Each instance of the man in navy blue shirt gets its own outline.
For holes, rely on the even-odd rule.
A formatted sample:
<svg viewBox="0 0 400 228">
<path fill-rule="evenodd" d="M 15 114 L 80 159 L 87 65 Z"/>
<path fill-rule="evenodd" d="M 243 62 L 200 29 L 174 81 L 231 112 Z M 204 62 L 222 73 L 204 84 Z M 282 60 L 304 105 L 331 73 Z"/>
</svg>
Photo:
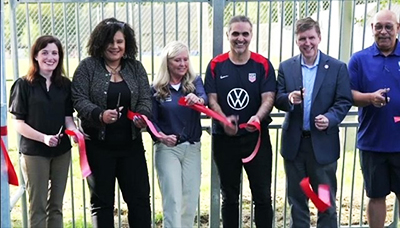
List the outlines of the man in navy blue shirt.
<svg viewBox="0 0 400 228">
<path fill-rule="evenodd" d="M 222 205 L 222 218 L 224 227 L 239 227 L 239 208 L 240 178 L 242 167 L 246 170 L 255 206 L 255 222 L 257 227 L 272 227 L 271 184 L 271 177 L 272 153 L 268 129 L 268 125 L 271 121 L 269 114 L 273 106 L 275 96 L 276 82 L 274 70 L 269 60 L 262 56 L 249 50 L 249 46 L 252 36 L 252 25 L 248 17 L 242 16 L 235 16 L 230 20 L 227 35 L 230 45 L 230 51 L 220 55 L 211 60 L 206 71 L 205 88 L 208 95 L 210 108 L 226 118 L 233 125 L 226 125 L 213 120 L 213 133 L 212 137 L 213 143 L 214 159 L 219 173 L 223 200 Z M 243 164 L 241 159 L 249 156 L 257 145 L 258 135 L 253 126 L 238 130 L 237 124 L 259 122 L 261 126 L 261 143 L 258 153 L 250 162 Z"/>
<path fill-rule="evenodd" d="M 320 184 L 329 184 L 331 207 L 322 213 L 318 213 L 318 228 L 337 228 L 336 195 L 337 185 L 336 176 L 337 162 L 340 152 L 339 130 L 338 126 L 345 117 L 352 104 L 352 100 L 349 77 L 346 64 L 322 53 L 318 48 L 321 38 L 319 23 L 308 17 L 296 21 L 296 43 L 301 53 L 283 62 L 279 65 L 277 92 L 275 106 L 279 109 L 285 111 L 285 119 L 282 126 L 282 136 L 281 153 L 283 157 L 287 182 L 288 197 L 291 213 L 291 228 L 310 228 L 310 213 L 308 205 L 308 200 L 302 191 L 299 184 L 303 178 L 309 177 L 313 189 L 317 191 Z"/>
<path fill-rule="evenodd" d="M 400 42 L 396 38 L 400 28 L 396 14 L 389 10 L 384 10 L 377 13 L 371 25 L 375 41 L 373 45 L 361 51 L 354 54 L 350 60 L 349 67 L 354 104 L 359 107 L 359 119 L 358 140 L 357 145 L 360 151 L 360 161 L 365 183 L 366 194 L 370 198 L 367 208 L 367 215 L 370 227 L 383 227 L 386 215 L 386 196 L 393 191 L 400 200 L 400 124 L 394 122 L 393 118 L 400 115 Z"/>
</svg>

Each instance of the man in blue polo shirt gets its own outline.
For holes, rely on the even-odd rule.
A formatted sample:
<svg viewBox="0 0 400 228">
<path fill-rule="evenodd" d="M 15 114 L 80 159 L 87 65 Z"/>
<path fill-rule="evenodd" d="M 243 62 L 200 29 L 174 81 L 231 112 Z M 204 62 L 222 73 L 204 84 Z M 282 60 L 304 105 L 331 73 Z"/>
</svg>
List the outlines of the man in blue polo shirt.
<svg viewBox="0 0 400 228">
<path fill-rule="evenodd" d="M 240 179 L 242 167 L 246 170 L 255 206 L 255 222 L 257 227 L 272 228 L 271 182 L 272 160 L 272 152 L 268 129 L 268 124 L 272 121 L 269 115 L 273 105 L 275 96 L 276 82 L 274 69 L 269 60 L 262 56 L 249 50 L 249 46 L 252 36 L 252 25 L 248 17 L 242 16 L 236 16 L 230 19 L 227 35 L 230 45 L 230 51 L 213 58 L 208 66 L 205 81 L 205 89 L 208 96 L 210 108 L 236 124 L 229 126 L 213 120 L 213 134 L 212 134 L 214 158 L 220 178 L 222 197 L 222 213 L 223 227 L 232 228 L 239 227 L 239 207 Z M 261 141 L 257 155 L 250 161 L 242 164 L 242 159 L 249 156 L 255 148 L 258 141 L 258 134 L 253 127 L 249 126 L 245 129 L 238 129 L 237 124 L 260 122 L 261 128 Z"/>
<path fill-rule="evenodd" d="M 394 122 L 394 116 L 400 116 L 400 45 L 399 41 L 396 37 L 399 31 L 400 27 L 395 13 L 389 10 L 382 10 L 376 14 L 371 25 L 375 41 L 373 45 L 353 55 L 349 62 L 349 68 L 354 104 L 359 107 L 359 116 L 358 147 L 360 151 L 360 161 L 365 183 L 365 187 L 367 195 L 370 199 L 367 207 L 367 215 L 370 227 L 374 227 L 380 228 L 384 226 L 386 214 L 386 205 L 385 201 L 386 197 L 391 191 L 395 193 L 398 199 L 400 199 L 400 125 Z"/>
</svg>

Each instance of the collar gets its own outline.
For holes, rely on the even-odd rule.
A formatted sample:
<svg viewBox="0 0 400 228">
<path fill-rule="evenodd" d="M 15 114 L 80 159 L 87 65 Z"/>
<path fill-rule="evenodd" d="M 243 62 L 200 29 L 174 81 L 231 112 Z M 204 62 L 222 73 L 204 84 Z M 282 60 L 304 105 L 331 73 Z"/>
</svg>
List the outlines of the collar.
<svg viewBox="0 0 400 228">
<path fill-rule="evenodd" d="M 311 66 L 306 65 L 304 61 L 302 53 L 300 56 L 300 62 L 301 66 L 303 66 L 312 69 L 310 68 L 314 68 L 314 67 L 319 65 L 320 59 L 320 50 L 318 50 L 317 56 L 313 65 Z"/>
<path fill-rule="evenodd" d="M 396 44 L 396 46 L 394 50 L 390 55 L 389 53 L 389 56 L 393 55 L 396 56 L 400 56 L 400 42 L 397 38 L 396 41 L 395 46 Z M 377 45 L 375 41 L 374 44 L 372 46 L 372 52 L 373 56 L 375 56 L 382 55 L 380 50 Z"/>
</svg>

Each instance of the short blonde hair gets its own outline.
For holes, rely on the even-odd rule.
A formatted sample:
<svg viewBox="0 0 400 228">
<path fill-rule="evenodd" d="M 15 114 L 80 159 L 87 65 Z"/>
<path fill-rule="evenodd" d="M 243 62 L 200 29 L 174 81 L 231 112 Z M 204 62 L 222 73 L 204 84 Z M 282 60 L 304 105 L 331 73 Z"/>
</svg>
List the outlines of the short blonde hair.
<svg viewBox="0 0 400 228">
<path fill-rule="evenodd" d="M 189 50 L 187 46 L 182 42 L 178 41 L 174 41 L 167 44 L 164 48 L 161 54 L 161 63 L 157 74 L 153 82 L 153 86 L 156 92 L 154 95 L 157 99 L 164 99 L 170 95 L 169 85 L 171 77 L 169 72 L 168 65 L 168 60 L 173 58 L 183 51 L 187 51 L 188 55 L 189 56 Z M 195 87 L 193 83 L 196 76 L 190 61 L 190 57 L 189 57 L 188 70 L 186 74 L 182 79 L 181 83 L 181 87 L 184 93 L 187 94 L 195 91 Z"/>
</svg>

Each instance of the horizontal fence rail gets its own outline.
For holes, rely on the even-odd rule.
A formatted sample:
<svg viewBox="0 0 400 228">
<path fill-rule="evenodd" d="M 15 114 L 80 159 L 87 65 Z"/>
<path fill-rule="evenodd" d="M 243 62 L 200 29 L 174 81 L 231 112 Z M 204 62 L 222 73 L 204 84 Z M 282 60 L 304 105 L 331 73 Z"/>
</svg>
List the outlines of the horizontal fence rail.
<svg viewBox="0 0 400 228">
<path fill-rule="evenodd" d="M 13 81 L 27 72 L 29 51 L 35 39 L 40 35 L 49 34 L 57 36 L 64 46 L 65 56 L 64 62 L 67 75 L 71 78 L 80 61 L 87 57 L 87 43 L 91 32 L 100 21 L 109 17 L 114 17 L 131 25 L 135 31 L 139 50 L 138 58 L 143 64 L 148 74 L 149 82 L 152 82 L 160 63 L 159 56 L 163 47 L 171 41 L 178 40 L 185 42 L 190 50 L 190 59 L 197 74 L 203 77 L 208 63 L 212 57 L 229 50 L 229 43 L 226 38 L 227 25 L 231 16 L 240 14 L 248 16 L 253 24 L 253 38 L 250 49 L 267 57 L 276 70 L 280 62 L 298 54 L 294 32 L 296 19 L 308 16 L 318 20 L 321 26 L 321 41 L 319 48 L 326 53 L 347 63 L 352 53 L 371 45 L 373 41 L 370 25 L 373 14 L 382 9 L 391 9 L 400 14 L 400 0 L 250 0 L 244 1 L 226 0 L 125 0 L 110 1 L 100 0 L 3 0 L 5 9 L 2 24 L 4 24 L 2 44 L 2 80 L 7 81 L 1 85 L 8 91 Z M 365 211 L 366 199 L 356 146 L 357 118 L 356 109 L 352 109 L 340 127 L 341 149 L 341 157 L 338 162 L 338 186 L 337 201 L 338 221 L 341 227 L 367 227 Z M 203 116 L 202 157 L 202 181 L 198 212 L 195 222 L 197 227 L 220 227 L 220 198 L 219 181 L 215 165 L 211 158 L 211 121 Z M 67 227 L 91 227 L 89 193 L 86 182 L 81 177 L 78 162 L 77 148 L 74 146 L 64 207 L 64 221 Z M 274 227 L 289 227 L 289 211 L 286 193 L 283 160 L 279 153 L 280 145 L 281 125 L 284 113 L 274 110 L 272 114 L 273 121 L 270 125 L 271 142 L 273 146 L 272 193 L 274 213 Z M 143 133 L 149 169 L 151 191 L 153 227 L 161 226 L 162 214 L 161 200 L 155 173 L 153 158 L 153 144 L 147 133 Z M 253 206 L 247 179 L 244 173 L 242 180 L 240 208 L 241 227 L 254 227 L 253 218 Z M 26 195 L 23 196 L 11 211 L 12 223 L 14 227 L 27 227 Z M 118 190 L 116 196 L 115 222 L 117 227 L 127 227 L 127 208 Z M 394 228 L 398 225 L 398 208 L 394 195 L 389 195 L 387 227 Z M 18 168 L 18 137 L 9 137 L 8 144 L 11 158 Z M 316 225 L 316 210 L 310 203 L 311 208 L 312 226 Z M 21 188 L 10 187 L 11 194 L 25 191 Z M 14 134 L 12 122 L 8 121 L 9 135 Z M 2 100 L 2 113 L 6 111 Z"/>
</svg>

